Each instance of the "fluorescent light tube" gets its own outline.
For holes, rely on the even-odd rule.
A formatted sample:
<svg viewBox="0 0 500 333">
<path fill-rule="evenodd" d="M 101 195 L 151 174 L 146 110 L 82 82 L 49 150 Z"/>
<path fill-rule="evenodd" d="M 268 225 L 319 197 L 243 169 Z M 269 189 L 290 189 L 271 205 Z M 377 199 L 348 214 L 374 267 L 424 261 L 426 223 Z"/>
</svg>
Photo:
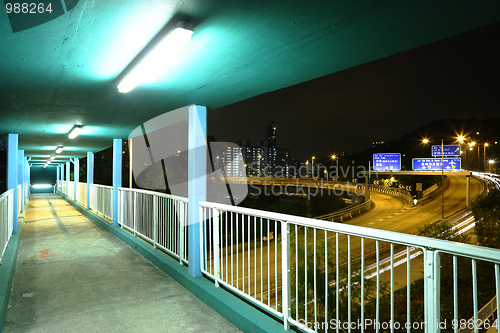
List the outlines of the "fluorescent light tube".
<svg viewBox="0 0 500 333">
<path fill-rule="evenodd" d="M 75 125 L 72 129 L 69 134 L 69 138 L 72 139 L 73 139 L 81 133 L 83 125 Z"/>
<path fill-rule="evenodd" d="M 31 186 L 34 188 L 49 188 L 53 186 L 50 184 L 36 184 Z"/>
<path fill-rule="evenodd" d="M 59 154 L 64 150 L 64 147 L 62 146 L 58 146 L 57 150 L 56 148 L 56 153 Z"/>
<path fill-rule="evenodd" d="M 147 82 L 151 83 L 157 80 L 159 76 L 165 73 L 159 69 L 166 67 L 167 61 L 185 45 L 190 41 L 193 31 L 188 29 L 189 25 L 187 22 L 180 21 L 176 25 L 138 64 L 124 77 L 118 86 L 119 93 L 127 93 L 139 84 Z"/>
<path fill-rule="evenodd" d="M 52 155 L 50 158 L 50 160 L 54 160 L 55 159 L 55 155 Z"/>
</svg>

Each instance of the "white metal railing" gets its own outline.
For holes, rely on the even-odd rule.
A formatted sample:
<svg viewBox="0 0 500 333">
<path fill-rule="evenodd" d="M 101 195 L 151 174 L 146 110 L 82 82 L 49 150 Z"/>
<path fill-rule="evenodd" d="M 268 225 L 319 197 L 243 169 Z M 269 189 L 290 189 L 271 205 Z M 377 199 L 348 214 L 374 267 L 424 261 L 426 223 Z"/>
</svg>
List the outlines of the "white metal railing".
<svg viewBox="0 0 500 333">
<path fill-rule="evenodd" d="M 74 200 L 75 200 L 74 195 L 74 181 L 69 181 L 67 182 L 68 190 L 68 194 L 67 192 L 68 197 L 69 197 Z"/>
<path fill-rule="evenodd" d="M 9 240 L 12 234 L 13 228 L 14 201 L 14 190 L 13 189 L 7 191 L 0 195 L 0 265 Z"/>
<path fill-rule="evenodd" d="M 388 187 L 381 185 L 370 184 L 369 187 L 370 191 L 375 191 L 395 196 L 399 196 L 403 198 L 405 200 L 409 202 L 411 202 L 413 198 L 412 197 L 410 193 L 406 190 L 402 189 L 403 188 Z"/>
<path fill-rule="evenodd" d="M 61 192 L 65 194 L 66 194 L 66 186 L 67 182 L 63 180 L 62 183 Z"/>
<path fill-rule="evenodd" d="M 94 184 L 90 184 L 90 208 L 104 216 L 105 218 L 112 219 L 113 212 L 112 193 L 113 187 L 109 186 Z"/>
<path fill-rule="evenodd" d="M 372 204 L 371 198 L 360 204 L 355 204 L 348 207 L 342 209 L 336 212 L 316 217 L 314 218 L 316 219 L 329 221 L 344 222 L 344 218 L 348 217 L 352 218 L 354 214 L 359 214 L 370 209 Z"/>
<path fill-rule="evenodd" d="M 76 201 L 79 202 L 85 206 L 87 206 L 87 183 L 77 182 L 76 197 Z"/>
<path fill-rule="evenodd" d="M 187 263 L 187 209 L 188 199 L 181 197 L 149 191 L 143 190 L 123 188 L 119 188 L 119 210 L 118 223 L 123 227 L 139 235 L 149 241 L 155 246 L 159 247 L 177 259 L 181 262 Z"/>
<path fill-rule="evenodd" d="M 464 325 L 481 326 L 478 310 L 500 292 L 500 250 L 405 234 L 323 221 L 295 216 L 206 202 L 201 202 L 200 209 L 201 258 L 202 272 L 218 285 L 222 285 L 282 319 L 286 329 L 292 324 L 309 331 L 333 331 L 331 323 L 337 323 L 342 331 L 360 330 L 359 322 L 363 323 L 360 331 L 392 331 L 397 330 L 437 332 L 440 325 L 456 332 Z M 471 315 L 475 320 L 471 323 L 466 321 Z M 412 286 L 413 281 L 422 281 Z"/>
</svg>

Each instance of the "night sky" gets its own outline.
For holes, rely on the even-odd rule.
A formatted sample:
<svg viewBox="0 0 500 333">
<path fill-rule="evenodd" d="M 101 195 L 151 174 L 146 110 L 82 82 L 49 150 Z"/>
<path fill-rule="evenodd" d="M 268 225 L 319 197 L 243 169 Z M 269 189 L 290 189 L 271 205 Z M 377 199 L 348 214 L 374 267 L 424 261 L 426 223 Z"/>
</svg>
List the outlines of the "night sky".
<svg viewBox="0 0 500 333">
<path fill-rule="evenodd" d="M 266 126 L 271 119 L 277 127 L 277 147 L 290 148 L 292 157 L 304 160 L 311 156 L 324 157 L 331 153 L 360 151 L 369 147 L 373 141 L 388 141 L 396 139 L 422 125 L 444 118 L 476 118 L 483 120 L 489 117 L 500 117 L 500 49 L 499 45 L 500 23 L 488 26 L 378 60 L 310 81 L 262 95 L 211 111 L 208 117 L 208 134 L 215 136 L 218 141 L 253 140 L 264 140 Z"/>
</svg>

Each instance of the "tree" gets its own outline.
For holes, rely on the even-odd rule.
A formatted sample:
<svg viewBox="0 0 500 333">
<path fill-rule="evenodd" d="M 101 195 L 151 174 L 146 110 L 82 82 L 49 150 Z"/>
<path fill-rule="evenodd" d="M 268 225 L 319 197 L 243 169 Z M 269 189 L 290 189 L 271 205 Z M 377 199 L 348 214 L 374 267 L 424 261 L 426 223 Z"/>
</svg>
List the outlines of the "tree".
<svg viewBox="0 0 500 333">
<path fill-rule="evenodd" d="M 478 199 L 474 201 L 471 207 L 471 211 L 473 212 L 476 223 L 475 230 L 479 245 L 496 248 L 500 249 L 500 209 L 497 207 L 500 199 L 500 190 L 496 189 L 479 196 Z"/>
</svg>

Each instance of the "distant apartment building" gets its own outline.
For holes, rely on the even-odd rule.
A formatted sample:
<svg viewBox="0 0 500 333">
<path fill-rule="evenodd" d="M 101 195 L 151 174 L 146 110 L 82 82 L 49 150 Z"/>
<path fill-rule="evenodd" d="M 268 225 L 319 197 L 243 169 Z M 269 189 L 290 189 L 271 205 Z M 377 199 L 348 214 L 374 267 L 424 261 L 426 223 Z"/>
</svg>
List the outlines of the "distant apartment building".
<svg viewBox="0 0 500 333">
<path fill-rule="evenodd" d="M 257 141 L 255 146 L 252 145 L 250 140 L 240 140 L 235 143 L 240 147 L 244 162 L 244 166 L 246 171 L 247 176 L 267 176 L 288 177 L 292 177 L 290 165 L 292 161 L 290 157 L 290 149 L 278 148 L 276 145 L 276 127 L 272 121 L 271 121 L 266 128 L 266 136 L 267 140 L 261 140 Z"/>
</svg>

